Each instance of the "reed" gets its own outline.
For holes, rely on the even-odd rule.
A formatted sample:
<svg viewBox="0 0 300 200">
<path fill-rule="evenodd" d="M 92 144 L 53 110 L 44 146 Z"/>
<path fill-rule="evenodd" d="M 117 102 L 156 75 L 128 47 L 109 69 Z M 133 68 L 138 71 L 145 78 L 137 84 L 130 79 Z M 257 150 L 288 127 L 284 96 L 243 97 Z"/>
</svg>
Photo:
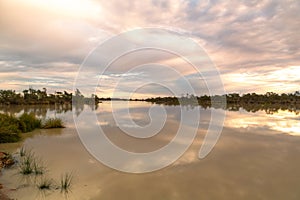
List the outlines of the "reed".
<svg viewBox="0 0 300 200">
<path fill-rule="evenodd" d="M 66 193 L 68 193 L 70 190 L 72 183 L 73 177 L 72 173 L 66 173 L 61 176 L 60 186 L 61 192 Z"/>
<path fill-rule="evenodd" d="M 38 183 L 37 186 L 39 190 L 48 190 L 53 189 L 51 188 L 55 185 L 54 184 L 52 179 L 47 179 L 49 178 L 42 177 Z"/>
</svg>

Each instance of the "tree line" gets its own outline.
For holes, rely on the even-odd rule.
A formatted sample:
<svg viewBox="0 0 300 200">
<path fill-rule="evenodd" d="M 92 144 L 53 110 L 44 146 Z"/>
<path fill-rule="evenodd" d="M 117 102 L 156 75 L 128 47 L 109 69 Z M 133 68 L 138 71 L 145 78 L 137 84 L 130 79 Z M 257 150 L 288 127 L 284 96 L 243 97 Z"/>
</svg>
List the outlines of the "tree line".
<svg viewBox="0 0 300 200">
<path fill-rule="evenodd" d="M 284 104 L 300 104 L 300 91 L 295 91 L 297 92 L 285 94 L 287 93 L 278 94 L 273 92 L 268 92 L 264 94 L 249 93 L 241 95 L 237 93 L 233 93 L 221 95 L 217 95 L 209 96 L 208 95 L 198 96 L 187 94 L 180 97 L 163 97 L 149 98 L 143 100 L 145 101 L 158 103 L 169 104 L 182 104 L 187 103 L 189 104 L 193 102 L 199 104 L 211 104 L 212 101 L 217 101 L 226 100 L 226 104 L 277 104 L 275 103 Z"/>
<path fill-rule="evenodd" d="M 241 95 L 237 93 L 233 93 L 222 95 L 216 95 L 210 96 L 206 95 L 200 96 L 196 96 L 187 94 L 180 97 L 163 97 L 149 98 L 143 100 L 157 104 L 170 105 L 179 105 L 200 106 L 205 108 L 209 107 L 220 108 L 230 110 L 238 110 L 242 108 L 249 112 L 255 112 L 260 110 L 264 110 L 268 113 L 271 114 L 278 111 L 279 109 L 283 110 L 296 111 L 298 112 L 300 108 L 300 91 L 295 91 L 297 92 L 285 94 L 287 93 L 278 94 L 273 92 L 268 92 L 264 94 L 249 93 Z"/>
<path fill-rule="evenodd" d="M 96 103 L 96 104 L 100 102 L 100 98 L 96 95 L 91 95 L 91 97 L 84 97 L 79 90 L 80 89 L 76 89 L 75 94 L 64 91 L 63 92 L 57 91 L 53 93 L 47 93 L 47 89 L 45 88 L 41 89 L 37 89 L 29 88 L 30 89 L 23 90 L 23 92 L 22 93 L 18 93 L 14 90 L 0 90 L 0 104 L 3 105 L 24 105 L 47 104 L 72 104 L 72 99 L 79 103 L 92 103 L 90 102 Z"/>
<path fill-rule="evenodd" d="M 226 103 L 227 107 L 241 107 L 255 105 L 267 105 L 265 106 L 276 105 L 300 106 L 300 91 L 295 91 L 297 92 L 285 94 L 287 93 L 278 94 L 273 92 L 268 92 L 264 94 L 249 93 L 241 95 L 237 93 L 233 93 L 221 95 L 217 95 L 209 96 L 208 95 L 196 96 L 192 94 L 187 94 L 180 97 L 159 97 L 143 99 L 128 99 L 134 101 L 145 101 L 159 104 L 170 105 L 200 105 L 204 107 L 212 106 L 212 101 L 216 106 L 218 101 Z M 83 103 L 89 103 L 93 102 L 97 104 L 102 101 L 121 100 L 125 99 L 105 98 L 100 98 L 96 95 L 92 93 L 91 97 L 86 97 L 81 93 L 79 89 L 75 90 L 74 94 L 66 91 L 61 92 L 57 91 L 53 93 L 48 94 L 46 88 L 40 89 L 36 89 L 30 88 L 25 90 L 24 89 L 22 93 L 18 93 L 14 90 L 0 90 L 0 104 L 13 104 L 17 105 L 38 104 L 72 104 L 72 102 Z"/>
</svg>

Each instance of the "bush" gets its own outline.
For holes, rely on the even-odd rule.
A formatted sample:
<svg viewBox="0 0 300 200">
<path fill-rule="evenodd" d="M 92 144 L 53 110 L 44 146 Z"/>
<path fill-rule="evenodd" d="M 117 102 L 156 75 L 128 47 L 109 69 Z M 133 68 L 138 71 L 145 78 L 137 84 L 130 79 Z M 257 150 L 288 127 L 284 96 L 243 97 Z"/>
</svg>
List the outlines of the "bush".
<svg viewBox="0 0 300 200">
<path fill-rule="evenodd" d="M 34 114 L 32 113 L 29 114 L 25 113 L 19 117 L 19 128 L 23 133 L 32 131 L 36 128 L 40 128 L 41 126 L 41 120 L 36 118 Z"/>
<path fill-rule="evenodd" d="M 11 115 L 4 114 L 0 114 L 0 143 L 4 143 L 15 142 L 19 141 L 20 139 L 21 138 L 19 133 L 21 132 L 19 129 L 19 123 L 18 119 Z"/>
<path fill-rule="evenodd" d="M 22 132 L 23 133 L 32 131 L 37 128 L 41 128 L 41 127 L 45 129 L 56 128 L 64 128 L 64 126 L 62 120 L 58 118 L 51 118 L 46 120 L 42 126 L 41 120 L 36 117 L 33 113 L 28 114 L 26 113 L 23 114 L 18 118 L 12 115 L 4 114 L 0 114 L 0 143 L 7 143 L 18 142 L 21 138 L 20 133 Z"/>
<path fill-rule="evenodd" d="M 46 129 L 55 128 L 64 128 L 64 126 L 62 120 L 58 118 L 50 118 L 48 119 L 43 123 L 42 128 Z"/>
<path fill-rule="evenodd" d="M 7 143 L 18 142 L 21 138 L 20 133 L 23 132 L 27 132 L 32 131 L 36 128 L 40 128 L 41 126 L 41 120 L 35 117 L 34 113 L 29 114 L 25 113 L 18 118 L 12 115 L 4 114 L 0 114 L 0 143 Z"/>
<path fill-rule="evenodd" d="M 20 141 L 21 138 L 19 134 L 15 133 L 17 134 L 12 134 L 0 133 L 0 143 L 14 143 Z"/>
</svg>

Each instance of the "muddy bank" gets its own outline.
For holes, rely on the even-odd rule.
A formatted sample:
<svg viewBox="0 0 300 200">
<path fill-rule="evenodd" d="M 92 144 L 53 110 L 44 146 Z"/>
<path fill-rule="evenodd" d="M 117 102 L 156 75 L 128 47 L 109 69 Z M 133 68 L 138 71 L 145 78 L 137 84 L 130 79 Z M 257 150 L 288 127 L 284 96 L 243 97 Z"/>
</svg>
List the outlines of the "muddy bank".
<svg viewBox="0 0 300 200">
<path fill-rule="evenodd" d="M 0 170 L 3 168 L 12 166 L 15 162 L 14 161 L 11 155 L 7 153 L 3 152 L 0 152 Z"/>
<path fill-rule="evenodd" d="M 13 200 L 7 196 L 2 190 L 3 188 L 2 184 L 0 184 L 0 199 L 3 200 Z"/>
<path fill-rule="evenodd" d="M 0 152 L 0 175 L 1 177 L 1 172 L 2 168 L 10 167 L 11 166 L 15 163 L 11 155 L 9 154 L 4 152 Z M 3 186 L 0 182 L 0 199 L 3 200 L 11 200 L 5 193 L 4 191 Z"/>
</svg>

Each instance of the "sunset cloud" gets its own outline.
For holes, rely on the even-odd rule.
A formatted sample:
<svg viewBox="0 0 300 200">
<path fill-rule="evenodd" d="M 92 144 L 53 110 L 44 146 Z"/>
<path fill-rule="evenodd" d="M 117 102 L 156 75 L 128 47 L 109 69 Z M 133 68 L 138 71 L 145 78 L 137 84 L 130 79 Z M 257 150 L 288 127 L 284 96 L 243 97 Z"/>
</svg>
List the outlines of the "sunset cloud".
<svg viewBox="0 0 300 200">
<path fill-rule="evenodd" d="M 299 90 L 300 80 L 297 76 L 300 64 L 300 3 L 296 0 L 278 0 L 244 1 L 236 0 L 230 1 L 212 0 L 196 1 L 171 0 L 121 1 L 113 0 L 109 1 L 95 0 L 63 0 L 43 1 L 33 0 L 21 1 L 12 0 L 8 1 L 0 1 L 0 89 L 14 89 L 21 91 L 30 85 L 37 88 L 46 87 L 53 90 L 65 89 L 71 90 L 78 70 L 85 57 L 100 43 L 117 34 L 140 27 L 161 27 L 176 31 L 185 36 L 191 38 L 203 47 L 220 72 L 226 92 L 256 92 L 263 93 L 267 91 L 282 92 L 292 92 Z M 150 52 L 147 60 L 137 54 L 123 59 L 121 63 L 117 63 L 105 75 L 107 82 L 98 88 L 105 96 L 109 96 L 113 90 L 111 82 L 116 82 L 126 74 L 126 67 L 143 63 L 143 59 L 177 68 L 183 76 L 190 79 L 199 94 L 206 89 L 204 82 L 192 76 L 194 72 L 178 58 L 166 55 L 152 57 Z M 127 75 L 125 91 L 132 86 L 143 83 L 143 78 L 150 72 L 145 69 L 144 73 Z M 164 89 L 153 85 L 140 90 L 141 95 L 167 95 Z M 180 80 L 172 79 L 168 71 L 161 71 L 158 78 L 174 84 L 180 88 Z"/>
</svg>

